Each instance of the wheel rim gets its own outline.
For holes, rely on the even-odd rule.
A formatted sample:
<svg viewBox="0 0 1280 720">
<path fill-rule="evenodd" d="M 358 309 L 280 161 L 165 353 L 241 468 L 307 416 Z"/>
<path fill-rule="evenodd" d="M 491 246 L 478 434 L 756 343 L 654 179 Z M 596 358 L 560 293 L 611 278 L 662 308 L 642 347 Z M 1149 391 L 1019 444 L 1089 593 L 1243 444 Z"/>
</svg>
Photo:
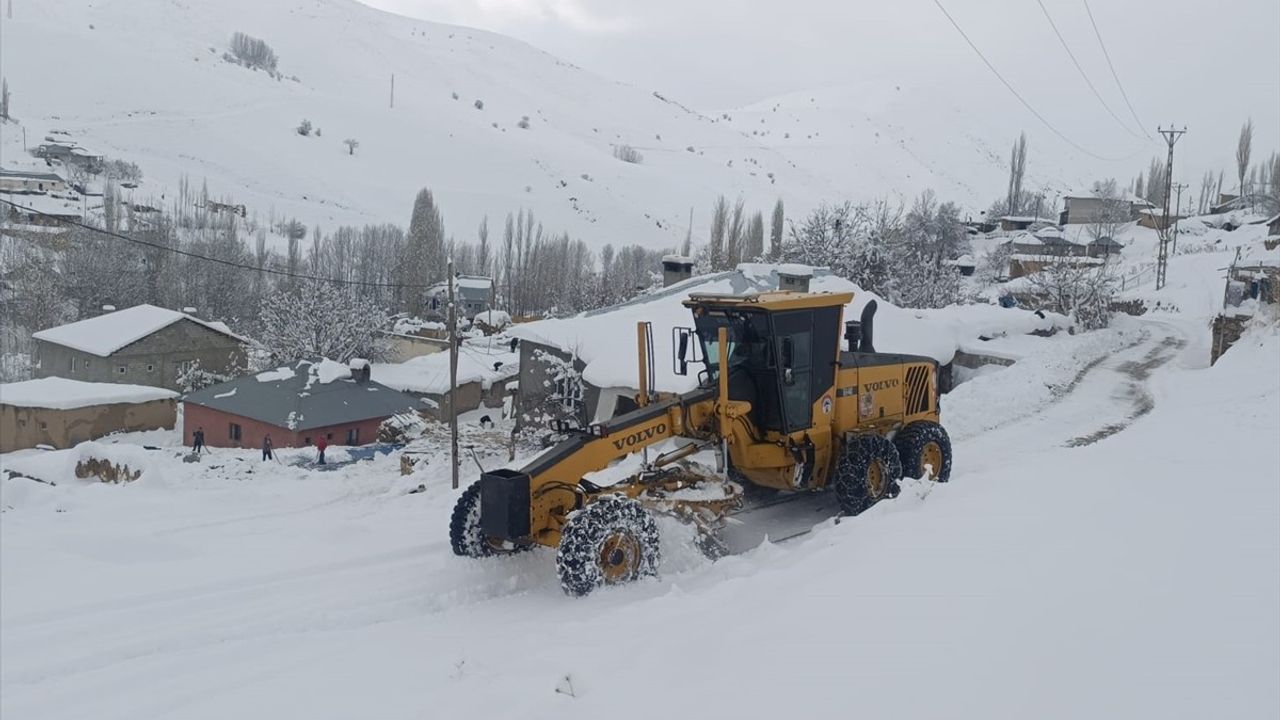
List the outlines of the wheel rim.
<svg viewBox="0 0 1280 720">
<path fill-rule="evenodd" d="M 932 467 L 931 477 L 936 479 L 942 470 L 943 458 L 942 448 L 935 442 L 932 441 L 925 444 L 921 452 L 921 467 L 920 469 L 923 473 L 926 465 Z"/>
<path fill-rule="evenodd" d="M 608 535 L 601 545 L 598 559 L 602 574 L 607 584 L 629 580 L 635 577 L 639 566 L 640 556 L 640 545 L 636 538 L 629 533 L 618 532 Z"/>
<path fill-rule="evenodd" d="M 867 477 L 867 482 L 870 495 L 875 498 L 879 498 L 883 494 L 884 486 L 884 470 L 879 460 L 873 460 L 868 464 Z"/>
</svg>

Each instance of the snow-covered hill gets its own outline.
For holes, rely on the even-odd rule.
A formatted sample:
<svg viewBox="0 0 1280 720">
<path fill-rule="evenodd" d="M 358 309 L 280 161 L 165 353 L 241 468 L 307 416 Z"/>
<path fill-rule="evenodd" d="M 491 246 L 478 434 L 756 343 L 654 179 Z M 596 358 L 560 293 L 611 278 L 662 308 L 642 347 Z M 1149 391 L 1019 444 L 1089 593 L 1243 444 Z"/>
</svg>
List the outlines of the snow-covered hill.
<svg viewBox="0 0 1280 720">
<path fill-rule="evenodd" d="M 98 153 L 139 163 L 147 178 L 143 190 L 171 197 L 182 174 L 266 219 L 270 213 L 324 226 L 371 222 L 407 222 L 414 194 L 423 186 L 436 191 L 450 233 L 470 240 L 483 215 L 495 222 L 521 207 L 531 208 L 550 231 L 565 230 L 593 245 L 628 242 L 666 248 L 684 239 L 692 207 L 698 235 L 716 195 L 744 196 L 749 206 L 766 211 L 779 196 L 799 209 L 833 193 L 835 189 L 738 130 L 638 88 L 606 80 L 512 39 L 486 32 L 401 18 L 348 0 L 228 1 L 216 3 L 150 0 L 48 0 L 17 4 L 3 28 L 6 75 L 12 95 L 12 113 L 23 125 L 0 125 L 0 161 L 8 167 L 33 161 L 22 151 L 23 129 L 31 147 L 55 129 Z M 235 31 L 266 40 L 279 56 L 280 80 L 221 59 Z M 644 159 L 635 165 L 613 157 L 615 145 L 634 145 Z M 315 125 L 319 136 L 303 137 L 294 131 L 304 117 Z M 342 142 L 348 137 L 360 141 L 353 156 Z M 395 104 L 389 108 L 393 73 Z"/>
</svg>

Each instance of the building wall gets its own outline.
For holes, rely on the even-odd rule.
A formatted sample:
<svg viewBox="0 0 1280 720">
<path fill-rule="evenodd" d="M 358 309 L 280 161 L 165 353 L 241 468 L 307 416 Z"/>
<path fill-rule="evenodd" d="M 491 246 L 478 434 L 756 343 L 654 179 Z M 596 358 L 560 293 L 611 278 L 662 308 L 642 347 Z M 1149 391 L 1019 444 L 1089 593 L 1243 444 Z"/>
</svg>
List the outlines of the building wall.
<svg viewBox="0 0 1280 720">
<path fill-rule="evenodd" d="M 457 405 L 457 411 L 461 413 L 476 409 L 482 404 L 483 396 L 483 389 L 480 381 L 459 385 L 452 394 Z M 424 394 L 406 393 L 413 396 L 425 398 L 431 401 L 422 403 L 421 407 L 424 414 L 437 420 L 446 420 L 449 416 L 449 398 L 447 393 L 428 393 Z"/>
<path fill-rule="evenodd" d="M 14 176 L 0 176 L 0 192 L 57 193 L 65 193 L 68 189 L 66 183 L 60 180 Z"/>
<path fill-rule="evenodd" d="M 45 444 L 64 449 L 111 433 L 159 429 L 172 429 L 176 422 L 176 400 L 162 399 L 143 403 L 116 403 L 64 410 L 17 407 L 0 403 L 0 453 Z"/>
<path fill-rule="evenodd" d="M 519 389 L 516 401 L 517 425 L 522 427 L 546 414 L 563 418 L 577 418 L 590 417 L 594 412 L 594 402 L 598 397 L 598 389 L 592 388 L 579 379 L 585 363 L 556 347 L 522 339 L 519 346 L 520 358 Z M 578 382 L 581 388 L 582 401 L 574 407 L 554 397 L 559 393 L 556 377 L 561 367 L 571 367 L 578 377 Z"/>
<path fill-rule="evenodd" d="M 379 417 L 324 427 L 297 431 L 200 405 L 185 403 L 184 408 L 184 445 L 192 445 L 194 431 L 203 427 L 206 444 L 211 447 L 261 448 L 265 436 L 269 434 L 275 448 L 302 447 L 314 444 L 315 440 L 323 436 L 334 446 L 347 444 L 347 431 L 354 428 L 358 433 L 358 445 L 375 442 L 378 427 L 387 417 Z M 240 426 L 240 437 L 238 441 L 231 438 L 230 427 L 233 423 Z"/>
<path fill-rule="evenodd" d="M 198 361 L 202 369 L 219 374 L 238 375 L 243 365 L 243 349 L 239 341 L 188 320 L 182 320 L 136 342 L 105 358 L 41 340 L 35 340 L 35 378 L 55 376 L 84 381 L 147 385 L 181 391 L 177 381 L 179 371 L 185 363 Z"/>
<path fill-rule="evenodd" d="M 413 358 L 433 354 L 448 349 L 448 342 L 430 338 L 415 338 L 399 335 L 386 335 L 385 338 L 388 342 L 388 351 L 387 362 L 397 363 L 404 362 Z"/>
</svg>

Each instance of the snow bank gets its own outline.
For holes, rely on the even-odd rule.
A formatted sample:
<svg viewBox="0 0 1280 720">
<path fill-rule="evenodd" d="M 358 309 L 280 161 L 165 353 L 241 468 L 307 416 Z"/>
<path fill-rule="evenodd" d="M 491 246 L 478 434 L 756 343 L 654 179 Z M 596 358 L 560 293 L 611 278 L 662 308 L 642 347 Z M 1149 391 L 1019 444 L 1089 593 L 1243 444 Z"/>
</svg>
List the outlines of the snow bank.
<svg viewBox="0 0 1280 720">
<path fill-rule="evenodd" d="M 135 404 L 179 397 L 178 393 L 161 388 L 137 385 L 106 383 L 94 383 L 53 377 L 0 385 L 0 404 L 22 407 L 58 409 L 63 410 L 97 405 L 121 403 Z"/>
</svg>

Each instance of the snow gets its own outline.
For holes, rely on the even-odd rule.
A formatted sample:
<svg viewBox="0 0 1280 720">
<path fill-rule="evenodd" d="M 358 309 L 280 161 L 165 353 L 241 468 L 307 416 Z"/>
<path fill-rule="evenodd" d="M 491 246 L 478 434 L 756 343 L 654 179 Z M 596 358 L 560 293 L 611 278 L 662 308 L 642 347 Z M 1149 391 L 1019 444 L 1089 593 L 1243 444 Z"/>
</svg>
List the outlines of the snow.
<svg viewBox="0 0 1280 720">
<path fill-rule="evenodd" d="M 1280 670 L 1280 544 L 1273 440 L 1280 431 L 1280 339 L 1273 330 L 1254 332 L 1207 370 L 1201 317 L 1133 321 L 1142 343 L 1117 354 L 1115 370 L 1100 366 L 1061 399 L 1001 426 L 957 440 L 953 481 L 940 487 L 907 481 L 900 496 L 856 518 L 820 522 L 809 535 L 707 563 L 662 525 L 664 558 L 659 578 L 570 600 L 557 588 L 552 551 L 478 560 L 454 557 L 445 538 L 453 501 L 448 460 L 437 447 L 413 477 L 400 477 L 395 456 L 321 472 L 287 464 L 314 454 L 281 452 L 283 465 L 263 464 L 255 451 L 218 450 L 199 464 L 181 463 L 182 450 L 96 447 L 114 459 L 146 463 L 139 481 L 111 487 L 71 477 L 81 450 L 6 454 L 5 468 L 58 482 L 56 488 L 20 478 L 0 480 L 0 587 L 4 588 L 0 712 L 6 717 L 68 718 L 305 716 L 316 719 L 359 717 L 465 717 L 653 718 L 677 708 L 729 717 L 810 717 L 836 714 L 854 698 L 869 717 L 1275 717 L 1280 711 L 1274 680 Z M 1125 410 L 1122 365 L 1171 339 L 1190 342 L 1142 384 L 1155 406 L 1125 429 L 1088 446 L 1066 446 Z M 1015 390 L 991 397 L 995 382 L 943 409 L 947 423 L 1020 399 Z M 638 667 L 661 667 L 662 678 L 637 692 L 634 679 L 617 673 L 618 652 Z M 1062 344 L 1062 377 L 1080 372 L 1093 352 Z M 1223 496 L 1205 501 L 1204 478 L 1221 478 L 1224 456 L 1232 467 Z M 478 448 L 486 468 L 505 463 L 505 448 Z M 1051 337 L 1046 343 L 1086 341 L 1091 335 Z M 469 460 L 463 484 L 479 472 Z"/>
<path fill-rule="evenodd" d="M 478 289 L 489 290 L 492 286 L 492 279 L 486 277 L 464 276 L 459 276 L 456 282 L 457 287 L 462 288 Z"/>
<path fill-rule="evenodd" d="M 814 270 L 811 266 L 796 264 L 782 264 L 777 266 L 777 273 L 785 275 L 803 278 L 811 278 L 814 274 Z"/>
<path fill-rule="evenodd" d="M 500 310 L 489 310 L 476 314 L 473 320 L 474 323 L 482 323 L 491 328 L 495 328 L 499 329 L 504 328 L 511 323 L 511 317 L 507 312 Z"/>
<path fill-rule="evenodd" d="M 49 377 L 21 382 L 0 384 L 0 404 L 18 407 L 58 409 L 63 410 L 97 405 L 123 403 L 134 404 L 177 398 L 178 393 L 165 389 L 138 385 L 86 382 L 56 377 Z"/>
<path fill-rule="evenodd" d="M 311 386 L 312 382 L 317 381 L 321 384 L 329 384 L 338 380 L 351 378 L 351 368 L 345 364 L 325 358 L 316 362 L 310 363 L 308 371 L 313 379 L 307 383 L 307 388 Z"/>
<path fill-rule="evenodd" d="M 691 313 L 681 304 L 691 293 L 742 294 L 773 289 L 770 278 L 777 268 L 769 264 L 742 264 L 735 273 L 700 276 L 644 298 L 612 308 L 565 319 L 550 319 L 516 325 L 507 332 L 513 336 L 556 347 L 584 361 L 583 380 L 599 388 L 636 388 L 637 370 L 635 328 L 638 321 L 653 322 L 656 390 L 684 392 L 694 387 L 695 378 L 675 375 L 670 360 L 672 349 L 672 327 L 692 327 Z M 809 288 L 815 292 L 854 292 L 854 299 L 844 310 L 845 319 L 858 318 L 864 306 L 873 299 L 878 303 L 873 343 L 878 351 L 924 355 L 945 364 L 950 362 L 961 342 L 979 337 L 1044 330 L 1068 324 L 1061 316 L 1038 317 L 1032 312 L 986 305 L 973 305 L 934 310 L 911 310 L 897 307 L 843 279 L 816 271 Z"/>
<path fill-rule="evenodd" d="M 442 394 L 449 391 L 449 353 L 443 352 L 413 358 L 402 363 L 375 363 L 372 367 L 372 378 L 391 388 L 405 392 L 431 394 Z M 501 341 L 493 342 L 485 339 L 466 342 L 460 349 L 458 357 L 457 380 L 459 386 L 479 382 L 486 391 L 495 383 L 504 383 L 519 372 L 519 353 L 510 352 L 509 345 Z M 495 371 L 494 363 L 501 363 Z"/>
<path fill-rule="evenodd" d="M 289 379 L 294 376 L 294 370 L 288 366 L 280 367 L 274 370 L 262 372 L 255 375 L 255 379 L 259 382 L 275 382 Z"/>
<path fill-rule="evenodd" d="M 107 357 L 127 346 L 184 319 L 191 321 L 244 342 L 244 338 L 226 331 L 226 325 L 209 323 L 184 313 L 147 304 L 140 304 L 135 306 L 37 332 L 31 337 L 42 340 L 103 357 Z"/>
<path fill-rule="evenodd" d="M 227 392 L 213 395 L 216 398 L 222 398 L 231 397 L 235 395 L 238 389 L 239 388 L 233 388 Z"/>
</svg>

